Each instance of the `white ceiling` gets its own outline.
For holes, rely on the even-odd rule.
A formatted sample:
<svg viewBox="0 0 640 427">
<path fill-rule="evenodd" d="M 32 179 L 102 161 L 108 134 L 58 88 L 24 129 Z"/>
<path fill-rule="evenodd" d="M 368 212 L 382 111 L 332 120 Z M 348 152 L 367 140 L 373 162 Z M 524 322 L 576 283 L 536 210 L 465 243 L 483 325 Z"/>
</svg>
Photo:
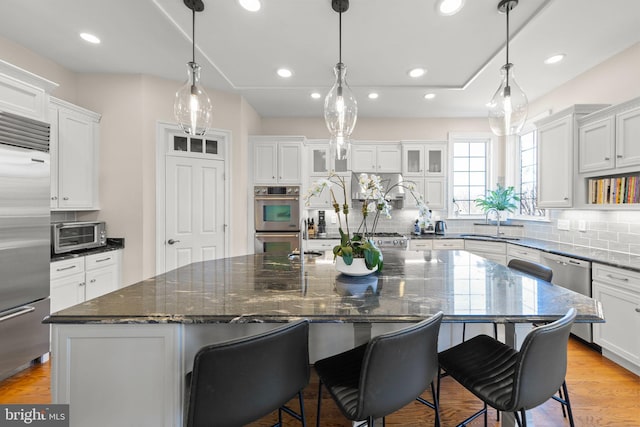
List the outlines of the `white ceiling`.
<svg viewBox="0 0 640 427">
<path fill-rule="evenodd" d="M 434 0 L 351 0 L 349 10 L 343 14 L 342 58 L 348 69 L 347 79 L 358 101 L 360 117 L 465 117 L 486 115 L 486 104 L 499 85 L 499 70 L 505 61 L 505 15 L 497 12 L 498 0 L 467 0 L 464 9 L 457 15 L 444 17 L 437 14 Z M 322 116 L 324 96 L 333 83 L 333 67 L 338 59 L 338 14 L 331 9 L 331 0 L 262 0 L 262 9 L 256 13 L 246 11 L 234 0 L 204 0 L 206 10 L 196 15 L 196 61 L 202 65 L 202 80 L 206 86 L 239 93 L 264 117 L 283 117 Z M 123 73 L 143 73 L 176 80 L 176 90 L 186 78 L 186 64 L 191 58 L 191 11 L 179 0 L 1 0 L 0 34 L 76 72 Z M 512 39 L 510 53 L 517 80 L 531 101 L 623 50 L 640 41 L 640 0 L 522 0 L 510 15 Z M 89 45 L 77 36 L 82 31 L 94 33 L 103 40 L 99 46 Z M 542 64 L 545 58 L 556 53 L 566 53 L 566 60 L 553 66 Z M 408 78 L 407 71 L 417 66 L 427 68 L 427 74 L 419 79 Z M 287 66 L 295 73 L 288 80 L 277 77 L 276 69 Z M 380 93 L 379 99 L 371 100 L 366 96 L 371 90 Z M 312 100 L 309 94 L 314 91 L 322 93 L 322 99 Z M 435 99 L 428 101 L 423 96 L 429 92 L 437 94 Z"/>
</svg>

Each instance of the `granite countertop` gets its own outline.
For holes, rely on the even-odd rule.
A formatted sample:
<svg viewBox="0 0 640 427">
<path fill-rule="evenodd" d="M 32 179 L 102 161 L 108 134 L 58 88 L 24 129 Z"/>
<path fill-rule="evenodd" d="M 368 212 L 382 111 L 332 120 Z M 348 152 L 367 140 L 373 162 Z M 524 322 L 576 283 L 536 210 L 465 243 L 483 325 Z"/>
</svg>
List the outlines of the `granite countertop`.
<svg viewBox="0 0 640 427">
<path fill-rule="evenodd" d="M 45 323 L 147 324 L 152 323 L 206 323 L 283 322 L 302 317 L 318 322 L 370 323 L 375 322 L 414 322 L 443 310 L 445 322 L 531 322 L 555 320 L 565 314 L 570 306 L 576 307 L 579 314 L 578 321 L 601 322 L 603 318 L 600 303 L 588 297 L 531 277 L 464 251 L 403 251 L 390 249 L 384 251 L 384 271 L 361 277 L 349 277 L 336 273 L 331 251 L 305 262 L 304 266 L 284 255 L 247 255 L 190 264 L 50 315 Z"/>
<path fill-rule="evenodd" d="M 460 234 L 448 233 L 444 235 L 435 235 L 427 234 L 419 236 L 412 235 L 411 239 L 463 239 L 468 240 L 495 241 L 508 243 L 539 250 L 550 253 L 604 264 L 633 271 L 640 272 L 640 255 L 636 255 L 582 246 L 542 240 L 523 237 L 517 237 L 517 240 L 511 239 L 496 239 L 489 236 L 485 237 L 479 235 L 469 236 L 466 234 L 480 234 L 478 233 L 466 233 Z"/>
<path fill-rule="evenodd" d="M 59 261 L 69 259 L 100 253 L 122 249 L 124 248 L 124 238 L 107 238 L 107 245 L 105 246 L 94 248 L 58 254 L 51 254 L 51 262 Z"/>
</svg>

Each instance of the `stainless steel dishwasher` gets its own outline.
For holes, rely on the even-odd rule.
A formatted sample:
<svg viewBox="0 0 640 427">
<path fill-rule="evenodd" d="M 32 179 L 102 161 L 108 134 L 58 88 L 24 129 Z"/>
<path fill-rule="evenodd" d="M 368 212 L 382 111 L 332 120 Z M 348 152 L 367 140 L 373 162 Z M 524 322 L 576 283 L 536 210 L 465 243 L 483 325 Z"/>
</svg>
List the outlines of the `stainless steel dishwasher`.
<svg viewBox="0 0 640 427">
<path fill-rule="evenodd" d="M 552 269 L 553 275 L 551 282 L 556 285 L 566 288 L 589 297 L 592 297 L 591 268 L 591 262 L 554 254 L 542 253 L 542 263 Z M 588 343 L 592 343 L 592 325 L 589 323 L 576 323 L 572 328 L 571 332 Z"/>
</svg>

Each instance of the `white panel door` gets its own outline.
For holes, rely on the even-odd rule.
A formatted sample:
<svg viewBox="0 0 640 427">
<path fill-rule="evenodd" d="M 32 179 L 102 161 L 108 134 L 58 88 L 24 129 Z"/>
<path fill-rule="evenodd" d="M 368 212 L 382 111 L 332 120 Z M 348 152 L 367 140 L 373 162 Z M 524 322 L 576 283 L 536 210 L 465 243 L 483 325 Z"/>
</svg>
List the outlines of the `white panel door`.
<svg viewBox="0 0 640 427">
<path fill-rule="evenodd" d="M 166 156 L 166 219 L 165 266 L 167 271 L 195 262 L 209 260 L 224 257 L 224 162 L 220 160 L 202 159 L 188 157 Z"/>
<path fill-rule="evenodd" d="M 58 114 L 58 127 L 59 132 L 58 143 L 58 158 L 59 162 L 58 173 L 58 207 L 63 208 L 89 208 L 93 207 L 94 173 L 95 162 L 94 157 L 94 122 L 76 113 L 60 110 Z"/>
</svg>

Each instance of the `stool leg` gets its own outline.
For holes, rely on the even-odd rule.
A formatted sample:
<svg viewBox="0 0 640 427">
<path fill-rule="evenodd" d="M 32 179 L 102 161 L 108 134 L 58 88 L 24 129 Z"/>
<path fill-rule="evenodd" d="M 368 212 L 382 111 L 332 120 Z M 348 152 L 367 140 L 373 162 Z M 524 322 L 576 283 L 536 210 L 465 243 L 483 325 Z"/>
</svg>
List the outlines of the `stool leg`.
<svg viewBox="0 0 640 427">
<path fill-rule="evenodd" d="M 321 380 L 319 383 L 318 392 L 317 415 L 316 426 L 316 427 L 320 427 L 320 420 L 321 402 L 322 384 Z"/>
<path fill-rule="evenodd" d="M 300 411 L 301 421 L 302 427 L 306 427 L 306 419 L 304 409 L 303 395 L 301 390 L 298 393 L 300 407 Z"/>
<path fill-rule="evenodd" d="M 567 411 L 570 424 L 571 427 L 575 427 L 574 422 L 571 406 L 566 381 L 562 383 L 562 388 L 565 402 L 566 402 Z"/>
</svg>

